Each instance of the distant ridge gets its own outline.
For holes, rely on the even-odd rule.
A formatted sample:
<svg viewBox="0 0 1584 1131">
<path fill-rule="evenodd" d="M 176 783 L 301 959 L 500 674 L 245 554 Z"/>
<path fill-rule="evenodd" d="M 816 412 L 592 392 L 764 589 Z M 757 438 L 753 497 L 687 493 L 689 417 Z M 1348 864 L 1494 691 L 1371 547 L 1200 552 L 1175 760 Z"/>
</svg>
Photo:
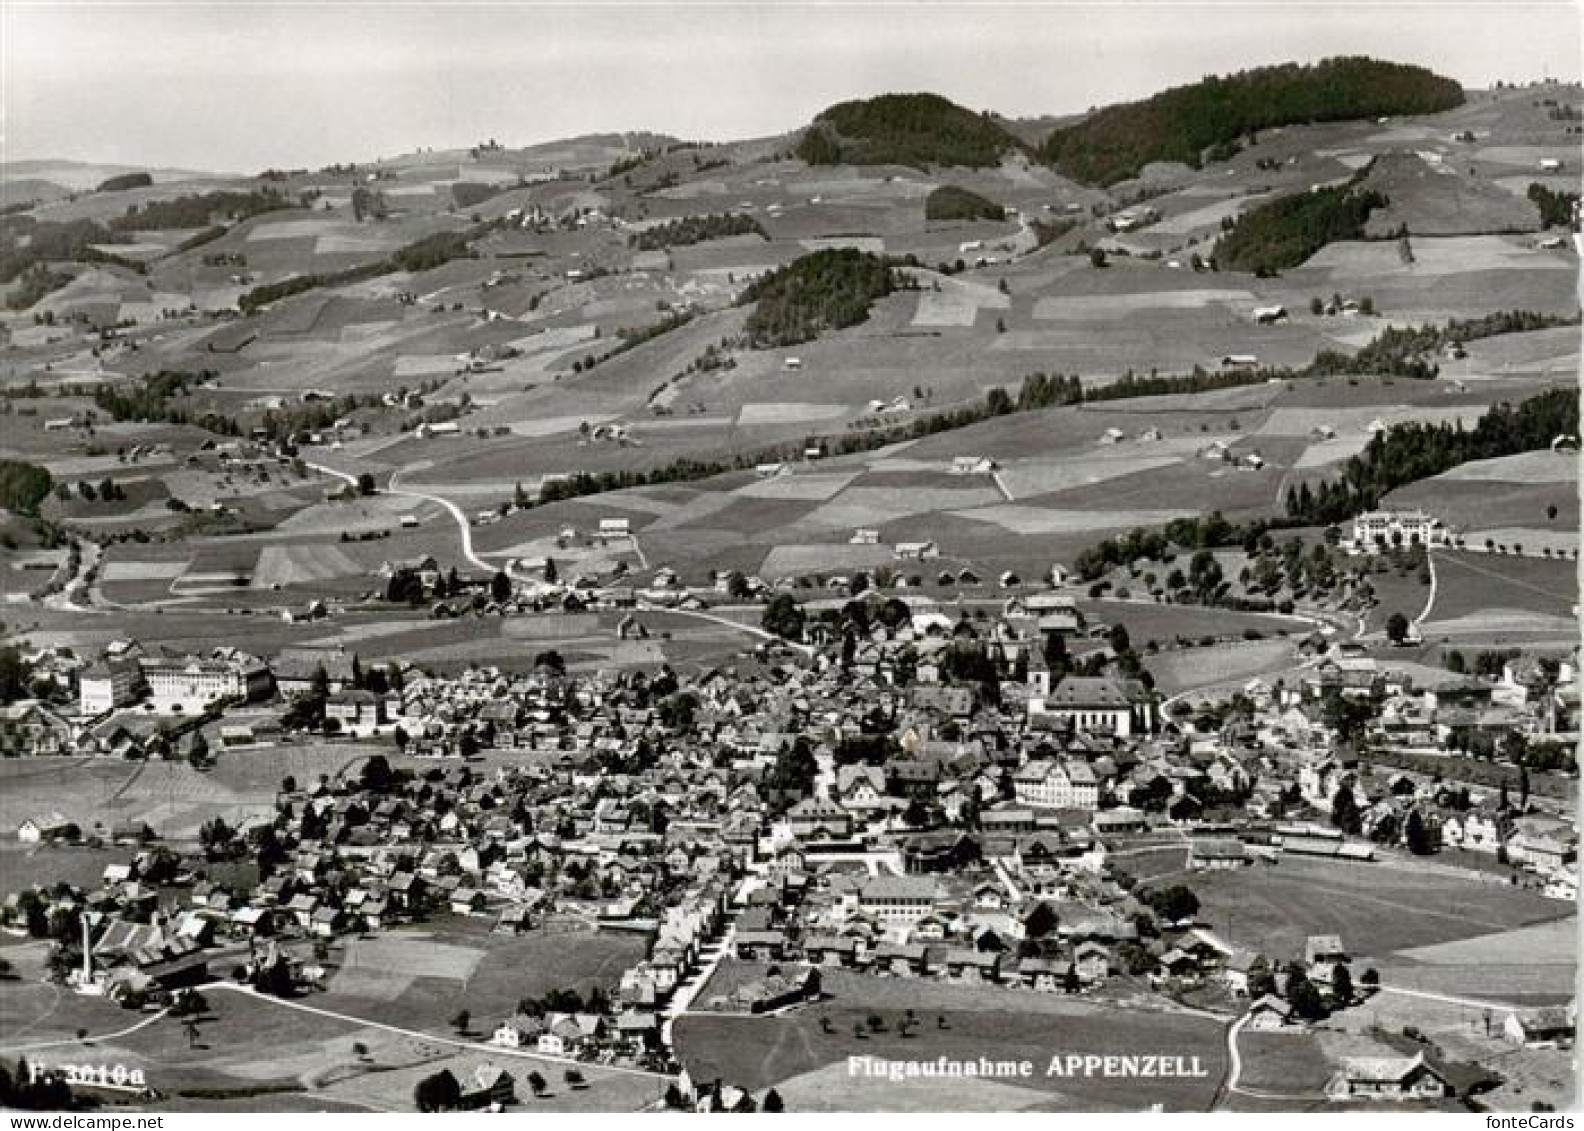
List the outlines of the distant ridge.
<svg viewBox="0 0 1584 1131">
<path fill-rule="evenodd" d="M 1297 124 L 1365 119 L 1379 116 L 1433 113 L 1462 105 L 1465 95 L 1458 83 L 1421 67 L 1357 57 L 1337 57 L 1311 65 L 1285 64 L 1207 78 L 1195 84 L 1168 89 L 1146 100 L 1106 107 L 1077 124 L 1052 132 L 1039 151 L 1067 177 L 1089 185 L 1107 185 L 1136 176 L 1149 162 L 1180 162 L 1198 169 L 1208 149 L 1228 145 L 1252 131 Z"/>
</svg>

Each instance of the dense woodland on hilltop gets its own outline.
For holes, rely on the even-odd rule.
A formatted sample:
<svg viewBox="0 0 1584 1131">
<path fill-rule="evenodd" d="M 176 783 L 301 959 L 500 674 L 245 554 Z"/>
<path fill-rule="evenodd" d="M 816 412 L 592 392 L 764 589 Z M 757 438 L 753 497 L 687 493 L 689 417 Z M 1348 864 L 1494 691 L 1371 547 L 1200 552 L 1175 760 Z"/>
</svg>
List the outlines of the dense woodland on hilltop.
<svg viewBox="0 0 1584 1131">
<path fill-rule="evenodd" d="M 942 185 L 930 193 L 925 202 L 925 218 L 932 221 L 967 220 L 1004 220 L 1006 215 L 1003 207 L 969 190 L 953 185 Z"/>
<path fill-rule="evenodd" d="M 765 235 L 764 229 L 756 219 L 748 215 L 737 213 L 728 213 L 684 217 L 662 223 L 635 233 L 630 238 L 631 247 L 643 251 L 696 244 L 709 240 L 748 234 Z"/>
<path fill-rule="evenodd" d="M 1306 523 L 1338 523 L 1377 507 L 1385 494 L 1411 483 L 1438 475 L 1466 462 L 1507 456 L 1548 447 L 1556 437 L 1579 435 L 1579 397 L 1576 389 L 1557 387 L 1516 404 L 1499 403 L 1483 415 L 1472 430 L 1465 430 L 1460 423 L 1403 423 L 1373 437 L 1363 452 L 1345 462 L 1339 478 L 1321 482 L 1315 489 L 1306 483 L 1288 493 L 1285 506 L 1290 518 Z"/>
<path fill-rule="evenodd" d="M 895 164 L 923 169 L 933 166 L 985 167 L 997 165 L 1004 154 L 1023 150 L 1023 145 L 988 116 L 972 112 L 936 94 L 891 94 L 836 104 L 817 116 L 793 152 L 811 165 L 858 164 L 866 165 Z"/>
<path fill-rule="evenodd" d="M 902 283 L 890 264 L 877 256 L 849 248 L 830 248 L 806 255 L 753 281 L 738 301 L 757 304 L 744 325 L 750 344 L 756 348 L 787 346 L 807 341 L 825 331 L 850 326 L 866 320 L 874 301 L 900 288 Z"/>
<path fill-rule="evenodd" d="M 1242 214 L 1215 246 L 1214 259 L 1218 269 L 1249 271 L 1263 277 L 1298 266 L 1330 242 L 1363 238 L 1371 211 L 1389 204 L 1385 195 L 1360 187 L 1365 170 L 1342 185 L 1320 188 L 1270 200 Z"/>
<path fill-rule="evenodd" d="M 1462 87 L 1423 68 L 1356 57 L 1340 57 L 1310 65 L 1286 64 L 1207 78 L 1197 83 L 1167 90 L 1143 101 L 1104 108 L 1078 124 L 1055 131 L 1041 147 L 1041 154 L 1068 177 L 1089 185 L 1108 185 L 1134 177 L 1150 162 L 1173 161 L 1199 168 L 1207 150 L 1228 145 L 1253 132 L 1288 125 L 1372 118 L 1384 115 L 1423 114 L 1450 109 L 1464 102 Z"/>
</svg>

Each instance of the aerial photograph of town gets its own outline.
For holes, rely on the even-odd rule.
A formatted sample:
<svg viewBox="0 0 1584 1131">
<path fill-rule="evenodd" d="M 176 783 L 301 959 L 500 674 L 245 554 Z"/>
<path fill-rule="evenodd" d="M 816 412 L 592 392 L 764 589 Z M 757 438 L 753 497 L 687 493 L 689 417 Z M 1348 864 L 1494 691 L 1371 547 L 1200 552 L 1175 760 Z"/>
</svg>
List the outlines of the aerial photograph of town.
<svg viewBox="0 0 1584 1131">
<path fill-rule="evenodd" d="M 1578 931 L 1580 172 L 1584 159 L 1579 13 L 1573 5 L 924 3 L 5 3 L 0 22 L 0 1111 L 167 1117 L 186 1113 L 1087 1112 L 1549 1113 L 1575 1110 Z"/>
</svg>

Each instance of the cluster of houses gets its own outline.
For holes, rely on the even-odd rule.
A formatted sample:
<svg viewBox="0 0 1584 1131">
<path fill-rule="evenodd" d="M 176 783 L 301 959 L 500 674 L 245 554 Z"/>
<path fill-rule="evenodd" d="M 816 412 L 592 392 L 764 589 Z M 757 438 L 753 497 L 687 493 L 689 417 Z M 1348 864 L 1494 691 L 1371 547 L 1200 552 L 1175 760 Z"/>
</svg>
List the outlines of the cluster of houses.
<svg viewBox="0 0 1584 1131">
<path fill-rule="evenodd" d="M 219 736 L 222 757 L 253 757 L 305 696 L 321 701 L 323 729 L 434 761 L 396 772 L 380 757 L 355 774 L 282 784 L 274 803 L 232 828 L 205 829 L 201 856 L 161 848 L 155 830 L 125 820 L 104 835 L 136 852 L 94 888 L 11 892 L 2 916 L 13 931 L 67 919 L 81 928 L 52 935 L 79 950 L 70 977 L 85 990 L 138 1001 L 221 975 L 307 987 L 324 981 L 329 948 L 350 937 L 448 917 L 482 920 L 503 934 L 554 928 L 635 932 L 647 940 L 644 956 L 615 978 L 606 1010 L 503 1016 L 488 1041 L 558 1056 L 664 1064 L 664 1020 L 680 1006 L 759 1014 L 799 1007 L 836 971 L 1094 994 L 1124 973 L 1164 987 L 1222 986 L 1259 1028 L 1295 1025 L 1290 1004 L 1266 982 L 1301 961 L 1319 981 L 1347 957 L 1339 939 L 1311 939 L 1303 955 L 1250 955 L 1187 923 L 1167 923 L 1127 879 L 1126 843 L 1183 845 L 1186 873 L 1279 866 L 1287 856 L 1319 855 L 1351 868 L 1410 840 L 1410 818 L 1443 848 L 1493 853 L 1536 875 L 1561 899 L 1576 891 L 1576 833 L 1570 812 L 1540 794 L 1499 797 L 1418 771 L 1363 767 L 1338 728 L 1338 703 L 1364 712 L 1364 734 L 1381 747 L 1443 749 L 1466 727 L 1564 737 L 1578 728 L 1574 663 L 1514 659 L 1498 678 L 1429 680 L 1339 646 L 1285 684 L 1248 683 L 1232 713 L 1163 712 L 1147 685 L 1104 664 L 1073 675 L 1052 641 L 1103 651 L 1065 590 L 1011 597 L 992 616 L 947 616 L 939 607 L 854 625 L 812 618 L 808 657 L 769 647 L 699 672 L 625 669 L 569 676 L 553 662 L 516 672 L 480 667 L 442 676 L 402 662 L 369 666 L 338 649 L 289 649 L 268 662 L 228 648 L 203 657 L 147 657 L 134 645 L 65 668 L 90 719 L 148 699 L 177 702 Z M 1353 1097 L 1379 1086 L 1417 1097 L 1439 1079 L 1434 1064 L 1363 1066 L 1337 1086 Z M 72 720 L 57 752 L 135 753 L 125 732 L 107 750 L 100 730 Z M 48 812 L 29 819 L 16 834 L 33 843 L 82 836 L 70 817 Z M 757 965 L 749 978 L 708 983 L 723 957 Z M 984 659 L 995 683 L 955 676 L 965 652 Z M 1331 827 L 1341 794 L 1352 798 L 1358 828 Z"/>
</svg>

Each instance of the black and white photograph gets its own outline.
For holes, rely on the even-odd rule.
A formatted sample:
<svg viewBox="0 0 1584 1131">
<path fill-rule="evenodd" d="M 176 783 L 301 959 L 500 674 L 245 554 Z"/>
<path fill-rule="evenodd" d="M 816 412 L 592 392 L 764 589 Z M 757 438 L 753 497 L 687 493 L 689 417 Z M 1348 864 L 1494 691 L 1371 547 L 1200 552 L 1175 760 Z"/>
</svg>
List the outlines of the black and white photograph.
<svg viewBox="0 0 1584 1131">
<path fill-rule="evenodd" d="M 1577 1100 L 1580 399 L 1584 29 L 1578 2 L 1183 0 L 594 0 L 0 0 L 0 1108 L 14 1127 L 199 1128 L 228 1113 L 551 1117 L 596 1113 L 1154 1113 L 1203 1126 L 1210 1113 L 1324 1113 L 1331 1121 L 1479 1112 L 1486 1127 L 1569 1128 Z"/>
</svg>

